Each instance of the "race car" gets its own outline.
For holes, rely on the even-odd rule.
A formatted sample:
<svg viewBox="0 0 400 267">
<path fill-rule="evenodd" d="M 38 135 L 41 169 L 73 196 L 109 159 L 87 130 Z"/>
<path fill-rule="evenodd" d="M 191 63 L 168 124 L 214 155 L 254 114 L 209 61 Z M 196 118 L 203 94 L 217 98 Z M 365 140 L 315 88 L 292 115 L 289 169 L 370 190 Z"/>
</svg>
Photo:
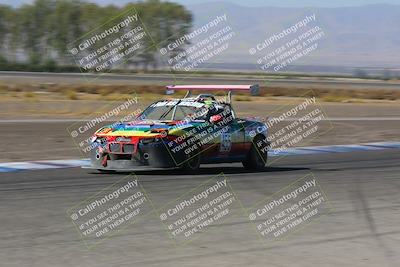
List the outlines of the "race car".
<svg viewBox="0 0 400 267">
<path fill-rule="evenodd" d="M 185 97 L 181 99 L 170 99 L 157 101 L 149 106 L 133 121 L 116 123 L 103 127 L 94 133 L 92 139 L 91 164 L 90 168 L 103 172 L 114 171 L 127 171 L 181 168 L 191 172 L 198 170 L 201 164 L 208 164 L 241 162 L 246 169 L 259 170 L 264 168 L 267 160 L 268 140 L 268 129 L 266 124 L 253 119 L 242 119 L 237 117 L 232 107 L 232 91 L 248 91 L 253 94 L 257 93 L 259 89 L 258 85 L 172 85 L 167 87 L 167 94 L 171 94 L 178 90 L 187 90 Z M 223 99 L 218 99 L 214 95 L 201 92 L 219 90 L 227 91 L 228 95 Z M 192 96 L 192 91 L 200 91 L 200 95 Z"/>
</svg>

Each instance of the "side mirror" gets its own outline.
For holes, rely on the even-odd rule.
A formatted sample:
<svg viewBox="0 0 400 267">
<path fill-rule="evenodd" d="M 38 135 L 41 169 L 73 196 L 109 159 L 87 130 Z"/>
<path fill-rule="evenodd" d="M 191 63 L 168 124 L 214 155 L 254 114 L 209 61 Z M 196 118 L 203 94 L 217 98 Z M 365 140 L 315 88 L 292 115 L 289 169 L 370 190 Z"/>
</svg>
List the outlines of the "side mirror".
<svg viewBox="0 0 400 267">
<path fill-rule="evenodd" d="M 214 115 L 210 117 L 210 122 L 213 123 L 217 123 L 221 121 L 223 120 L 221 119 L 223 119 L 221 115 Z"/>
</svg>

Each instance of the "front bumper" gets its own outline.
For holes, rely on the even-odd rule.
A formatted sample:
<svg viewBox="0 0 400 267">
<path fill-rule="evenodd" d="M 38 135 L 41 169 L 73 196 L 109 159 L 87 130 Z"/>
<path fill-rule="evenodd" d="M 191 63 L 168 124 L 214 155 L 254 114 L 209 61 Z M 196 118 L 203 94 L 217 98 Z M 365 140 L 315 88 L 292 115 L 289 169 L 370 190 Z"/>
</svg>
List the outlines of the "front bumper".
<svg viewBox="0 0 400 267">
<path fill-rule="evenodd" d="M 100 152 L 99 148 L 92 149 L 90 158 L 91 166 L 86 168 L 102 170 L 119 171 L 153 170 L 160 169 L 172 169 L 181 167 L 176 163 L 182 162 L 182 159 L 180 155 L 173 155 L 168 150 L 164 141 L 154 142 L 155 143 L 145 144 L 139 143 L 136 150 L 125 152 L 123 148 L 120 150 L 117 149 L 113 152 L 107 149 L 105 152 Z"/>
</svg>

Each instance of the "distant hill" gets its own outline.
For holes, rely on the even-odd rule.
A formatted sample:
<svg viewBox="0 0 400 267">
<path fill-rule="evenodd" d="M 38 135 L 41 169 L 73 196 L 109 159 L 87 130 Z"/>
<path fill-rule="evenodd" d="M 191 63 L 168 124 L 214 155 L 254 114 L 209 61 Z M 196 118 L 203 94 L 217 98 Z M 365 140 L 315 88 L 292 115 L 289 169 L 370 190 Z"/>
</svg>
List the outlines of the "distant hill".
<svg viewBox="0 0 400 267">
<path fill-rule="evenodd" d="M 248 54 L 249 49 L 273 34 L 281 31 L 308 15 L 316 14 L 316 21 L 311 24 L 322 28 L 326 35 L 320 42 L 317 50 L 297 61 L 296 64 L 313 65 L 360 67 L 400 67 L 400 5 L 392 5 L 380 4 L 355 7 L 329 8 L 298 8 L 264 7 L 245 7 L 233 4 L 221 2 L 212 2 L 187 6 L 194 13 L 194 28 L 200 27 L 216 16 L 226 13 L 229 19 L 228 23 L 236 33 L 236 37 L 231 41 L 229 49 L 219 56 L 213 62 L 226 63 L 255 63 L 256 59 Z"/>
</svg>

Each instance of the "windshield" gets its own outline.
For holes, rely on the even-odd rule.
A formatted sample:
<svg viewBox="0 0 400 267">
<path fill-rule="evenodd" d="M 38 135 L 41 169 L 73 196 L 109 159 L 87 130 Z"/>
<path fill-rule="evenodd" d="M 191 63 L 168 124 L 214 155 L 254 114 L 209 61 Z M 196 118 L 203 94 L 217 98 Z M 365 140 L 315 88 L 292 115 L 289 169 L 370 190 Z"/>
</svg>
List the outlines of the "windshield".
<svg viewBox="0 0 400 267">
<path fill-rule="evenodd" d="M 151 105 L 141 114 L 140 119 L 145 120 L 183 120 L 189 118 L 200 120 L 205 120 L 208 110 L 204 104 L 196 102 L 190 102 L 182 101 L 176 100 L 178 101 L 168 101 L 156 102 Z"/>
</svg>

